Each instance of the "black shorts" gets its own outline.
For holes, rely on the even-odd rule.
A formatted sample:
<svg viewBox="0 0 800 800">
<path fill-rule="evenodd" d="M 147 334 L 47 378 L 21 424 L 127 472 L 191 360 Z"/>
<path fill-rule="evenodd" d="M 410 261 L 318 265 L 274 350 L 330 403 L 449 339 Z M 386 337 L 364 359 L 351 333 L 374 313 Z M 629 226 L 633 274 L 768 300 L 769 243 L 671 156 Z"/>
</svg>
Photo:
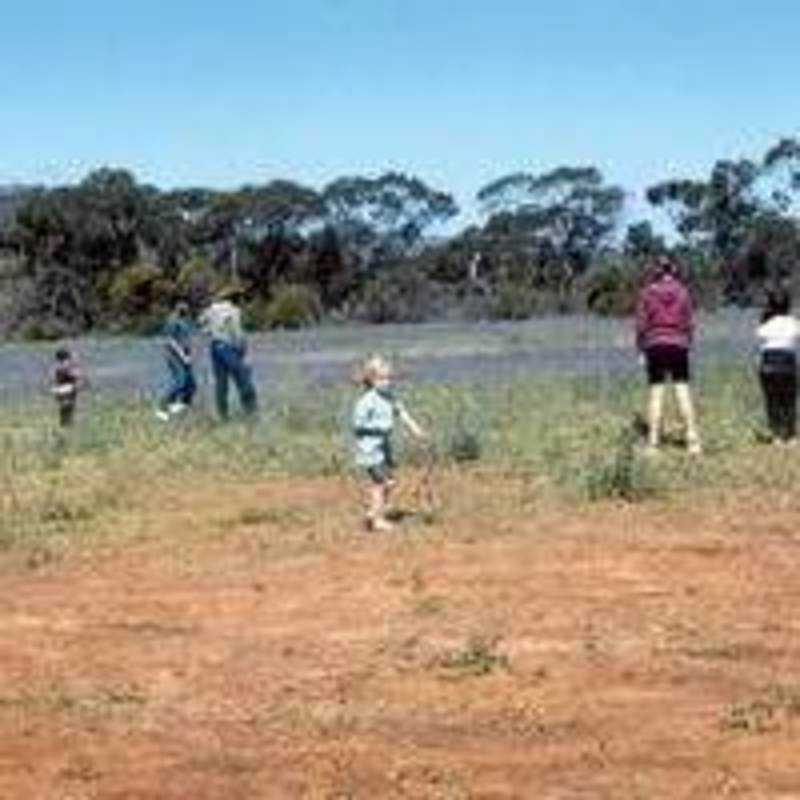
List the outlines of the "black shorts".
<svg viewBox="0 0 800 800">
<path fill-rule="evenodd" d="M 383 464 L 367 467 L 366 472 L 368 476 L 375 485 L 384 485 L 391 482 L 393 480 L 392 469 L 388 464 L 384 463 Z"/>
<path fill-rule="evenodd" d="M 648 348 L 645 352 L 647 376 L 649 385 L 663 384 L 668 377 L 674 382 L 689 382 L 690 378 L 689 361 L 689 352 L 687 348 L 674 345 L 656 345 Z"/>
</svg>

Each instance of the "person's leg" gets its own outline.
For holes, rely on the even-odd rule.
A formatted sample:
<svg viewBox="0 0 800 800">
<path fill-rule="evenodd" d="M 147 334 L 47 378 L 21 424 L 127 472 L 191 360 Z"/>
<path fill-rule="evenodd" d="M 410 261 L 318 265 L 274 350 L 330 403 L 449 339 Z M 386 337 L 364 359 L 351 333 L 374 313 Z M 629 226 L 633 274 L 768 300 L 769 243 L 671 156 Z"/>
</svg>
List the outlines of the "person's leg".
<svg viewBox="0 0 800 800">
<path fill-rule="evenodd" d="M 167 363 L 169 374 L 169 381 L 167 389 L 159 404 L 159 408 L 163 410 L 168 410 L 170 406 L 179 400 L 182 389 L 182 371 L 179 364 L 168 358 Z"/>
<path fill-rule="evenodd" d="M 661 425 L 663 410 L 664 388 L 664 383 L 655 383 L 650 385 L 649 389 L 648 408 L 648 448 L 657 449 L 660 443 Z"/>
<path fill-rule="evenodd" d="M 252 370 L 249 364 L 245 363 L 242 352 L 234 348 L 230 348 L 230 361 L 231 373 L 237 388 L 243 410 L 250 415 L 255 412 L 257 408 L 257 397 L 255 388 L 252 378 Z"/>
<path fill-rule="evenodd" d="M 369 483 L 367 487 L 367 506 L 366 527 L 370 530 L 385 531 L 392 530 L 393 526 L 386 518 L 388 491 L 387 484 L 389 480 L 382 466 L 368 468 Z"/>
<path fill-rule="evenodd" d="M 668 359 L 669 363 L 668 368 L 674 383 L 679 412 L 685 425 L 687 447 L 690 454 L 700 454 L 701 446 L 694 405 L 692 399 L 689 383 L 690 379 L 689 358 L 688 348 L 674 347 L 669 350 Z"/>
<path fill-rule="evenodd" d="M 219 417 L 224 421 L 228 419 L 229 414 L 228 401 L 228 386 L 229 372 L 225 349 L 226 345 L 216 342 L 211 346 L 211 360 L 215 383 L 215 395 L 216 405 Z"/>
<path fill-rule="evenodd" d="M 197 389 L 197 384 L 194 375 L 193 368 L 187 365 L 184 369 L 184 380 L 182 389 L 182 400 L 187 406 L 191 406 Z"/>
<path fill-rule="evenodd" d="M 649 349 L 644 353 L 648 387 L 647 428 L 647 450 L 654 453 L 660 444 L 661 430 L 661 423 L 663 411 L 665 373 L 661 348 L 654 347 Z"/>
<path fill-rule="evenodd" d="M 780 420 L 778 393 L 778 388 L 775 378 L 775 373 L 762 370 L 759 373 L 759 378 L 763 394 L 768 428 L 774 441 L 779 438 Z"/>
<path fill-rule="evenodd" d="M 793 373 L 785 372 L 775 376 L 775 399 L 776 435 L 783 441 L 789 441 L 795 437 L 796 429 L 796 378 Z"/>
<path fill-rule="evenodd" d="M 70 399 L 68 400 L 62 400 L 59 404 L 59 423 L 62 428 L 70 427 L 73 425 L 74 419 L 75 406 L 76 404 L 74 399 Z"/>
<path fill-rule="evenodd" d="M 701 451 L 701 446 L 694 406 L 691 395 L 689 384 L 685 382 L 679 382 L 675 384 L 676 394 L 679 410 L 685 424 L 687 445 L 690 453 L 698 455 Z"/>
</svg>

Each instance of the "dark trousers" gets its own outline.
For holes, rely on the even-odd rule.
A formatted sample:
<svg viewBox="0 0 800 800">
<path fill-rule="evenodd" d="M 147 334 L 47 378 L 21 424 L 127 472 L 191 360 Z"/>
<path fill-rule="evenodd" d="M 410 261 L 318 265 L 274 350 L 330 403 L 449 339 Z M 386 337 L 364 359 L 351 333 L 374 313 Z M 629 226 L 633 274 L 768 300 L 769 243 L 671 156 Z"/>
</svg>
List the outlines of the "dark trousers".
<svg viewBox="0 0 800 800">
<path fill-rule="evenodd" d="M 252 371 L 249 365 L 244 362 L 244 350 L 222 341 L 216 340 L 211 343 L 211 359 L 215 382 L 215 395 L 218 414 L 223 419 L 227 419 L 229 415 L 228 396 L 229 380 L 232 379 L 237 388 L 243 410 L 247 413 L 255 413 L 257 406 L 257 397 L 252 378 Z"/>
<path fill-rule="evenodd" d="M 70 396 L 65 398 L 60 399 L 58 404 L 59 416 L 59 422 L 61 427 L 71 427 L 73 424 L 76 404 L 76 400 L 74 396 Z"/>
<path fill-rule="evenodd" d="M 166 407 L 175 402 L 181 402 L 187 405 L 191 405 L 197 388 L 192 366 L 173 360 L 168 360 L 167 364 L 170 372 L 170 382 L 168 390 L 162 400 L 162 405 Z"/>
<path fill-rule="evenodd" d="M 793 438 L 796 434 L 797 406 L 797 366 L 795 354 L 789 351 L 765 351 L 762 355 L 759 376 L 764 396 L 768 422 L 771 433 L 779 439 L 786 440 Z"/>
</svg>

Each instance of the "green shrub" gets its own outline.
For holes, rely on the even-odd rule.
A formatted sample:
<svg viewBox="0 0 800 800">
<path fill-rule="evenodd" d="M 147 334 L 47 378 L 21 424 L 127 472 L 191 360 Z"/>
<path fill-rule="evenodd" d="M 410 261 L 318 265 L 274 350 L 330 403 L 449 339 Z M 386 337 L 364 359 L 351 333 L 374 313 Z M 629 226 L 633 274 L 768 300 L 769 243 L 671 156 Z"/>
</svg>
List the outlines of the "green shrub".
<svg viewBox="0 0 800 800">
<path fill-rule="evenodd" d="M 593 272 L 586 282 L 586 303 L 588 310 L 602 316 L 628 316 L 634 312 L 640 282 L 634 268 L 615 264 L 607 264 Z"/>
<path fill-rule="evenodd" d="M 201 256 L 195 256 L 183 265 L 175 281 L 175 289 L 176 295 L 185 300 L 194 308 L 200 308 L 208 304 L 215 292 L 221 287 L 224 282 L 222 278 L 213 268 L 209 261 Z"/>
<path fill-rule="evenodd" d="M 121 271 L 112 282 L 110 289 L 110 301 L 114 312 L 127 328 L 131 326 L 140 333 L 137 323 L 140 317 L 161 317 L 165 315 L 173 299 L 175 292 L 173 284 L 166 278 L 158 267 L 149 263 L 139 262 Z"/>
<path fill-rule="evenodd" d="M 387 268 L 385 272 L 367 281 L 362 290 L 357 307 L 355 317 L 376 324 L 399 323 L 416 323 L 431 319 L 441 314 L 443 294 L 439 286 L 417 271 L 398 268 Z"/>
<path fill-rule="evenodd" d="M 482 451 L 480 441 L 477 435 L 463 428 L 458 428 L 450 436 L 447 447 L 447 455 L 454 461 L 459 463 L 463 462 L 476 461 L 480 459 Z"/>
<path fill-rule="evenodd" d="M 57 320 L 31 320 L 22 324 L 19 330 L 19 334 L 22 339 L 33 342 L 40 341 L 55 341 L 69 334 L 64 325 Z"/>
<path fill-rule="evenodd" d="M 538 300 L 536 290 L 532 287 L 506 279 L 498 283 L 493 289 L 488 306 L 489 318 L 497 320 L 523 320 L 532 317 L 538 310 Z"/>
<path fill-rule="evenodd" d="M 322 307 L 318 294 L 310 287 L 303 284 L 287 283 L 276 287 L 270 300 L 265 304 L 261 301 L 256 301 L 248 306 L 248 315 L 253 323 L 268 328 L 298 329 L 317 322 L 322 315 Z"/>
<path fill-rule="evenodd" d="M 636 502 L 656 494 L 657 488 L 646 465 L 638 455 L 636 451 L 637 434 L 631 427 L 627 427 L 620 432 L 615 446 L 609 453 L 601 456 L 593 456 L 589 460 L 585 474 L 585 489 L 590 500 L 615 499 Z"/>
</svg>

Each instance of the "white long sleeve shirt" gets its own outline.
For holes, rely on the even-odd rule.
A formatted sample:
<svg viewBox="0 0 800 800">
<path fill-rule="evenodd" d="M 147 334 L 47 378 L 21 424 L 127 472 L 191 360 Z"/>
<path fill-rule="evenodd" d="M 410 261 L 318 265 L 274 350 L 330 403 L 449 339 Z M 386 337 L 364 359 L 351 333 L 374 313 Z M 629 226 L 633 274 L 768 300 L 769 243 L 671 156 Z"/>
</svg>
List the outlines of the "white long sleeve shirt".
<svg viewBox="0 0 800 800">
<path fill-rule="evenodd" d="M 791 315 L 779 315 L 771 318 L 759 326 L 756 333 L 760 352 L 767 350 L 775 350 L 796 351 L 800 338 L 800 322 Z"/>
<path fill-rule="evenodd" d="M 200 321 L 203 328 L 213 339 L 235 346 L 241 346 L 244 341 L 244 336 L 241 321 L 241 312 L 233 303 L 225 300 L 215 302 L 202 314 Z"/>
</svg>

